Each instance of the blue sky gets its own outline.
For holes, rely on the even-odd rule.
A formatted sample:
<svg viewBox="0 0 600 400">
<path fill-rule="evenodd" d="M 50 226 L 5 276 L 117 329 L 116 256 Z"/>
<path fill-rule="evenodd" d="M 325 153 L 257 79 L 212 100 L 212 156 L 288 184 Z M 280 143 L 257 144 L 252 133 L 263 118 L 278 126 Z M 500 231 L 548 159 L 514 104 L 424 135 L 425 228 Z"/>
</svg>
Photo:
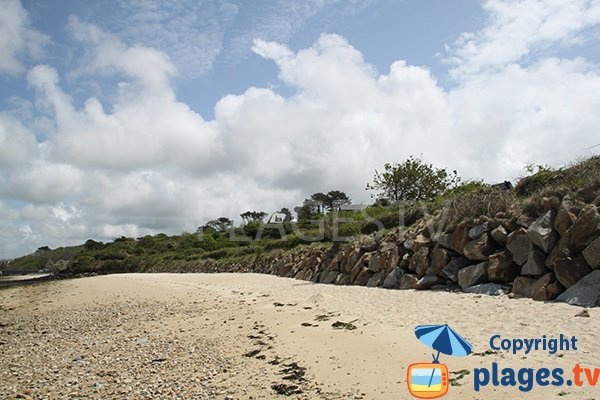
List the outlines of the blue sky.
<svg viewBox="0 0 600 400">
<path fill-rule="evenodd" d="M 238 0 L 183 1 L 64 1 L 0 0 L 0 217 L 0 258 L 14 257 L 45 245 L 56 246 L 78 243 L 88 238 L 110 240 L 116 236 L 191 231 L 208 219 L 223 215 L 234 217 L 249 209 L 273 211 L 282 207 L 292 208 L 315 191 L 344 190 L 358 203 L 371 200 L 364 188 L 377 167 L 415 154 L 436 165 L 458 170 L 463 178 L 480 178 L 490 182 L 519 179 L 528 163 L 558 166 L 598 152 L 600 117 L 600 0 L 447 1 L 325 0 L 243 2 Z"/>
</svg>

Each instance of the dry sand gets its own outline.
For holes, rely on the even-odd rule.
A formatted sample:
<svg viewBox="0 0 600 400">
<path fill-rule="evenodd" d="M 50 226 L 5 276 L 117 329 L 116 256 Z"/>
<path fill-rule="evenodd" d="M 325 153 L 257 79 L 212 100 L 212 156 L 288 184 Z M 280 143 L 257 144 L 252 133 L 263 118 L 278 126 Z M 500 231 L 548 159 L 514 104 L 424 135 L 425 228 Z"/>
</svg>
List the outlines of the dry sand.
<svg viewBox="0 0 600 400">
<path fill-rule="evenodd" d="M 266 399 L 287 398 L 275 389 L 292 392 L 287 399 L 411 399 L 406 388 L 406 368 L 413 362 L 430 362 L 432 352 L 414 337 L 415 325 L 447 323 L 472 343 L 476 354 L 461 358 L 441 355 L 451 372 L 466 370 L 471 373 L 457 379 L 445 399 L 492 399 L 531 398 L 600 399 L 600 387 L 536 387 L 526 395 L 513 388 L 486 386 L 477 394 L 473 389 L 473 369 L 497 362 L 501 367 L 564 368 L 568 379 L 574 363 L 599 368 L 600 310 L 589 309 L 590 317 L 575 317 L 582 309 L 562 304 L 546 304 L 523 299 L 425 291 L 421 292 L 313 284 L 296 280 L 256 274 L 125 274 L 49 282 L 0 290 L 0 398 L 172 399 Z M 552 356 L 544 352 L 513 355 L 506 352 L 490 353 L 489 338 L 497 333 L 507 338 L 554 336 L 562 334 L 578 337 L 579 351 L 562 351 Z M 353 321 L 356 330 L 334 329 L 332 323 Z"/>
</svg>

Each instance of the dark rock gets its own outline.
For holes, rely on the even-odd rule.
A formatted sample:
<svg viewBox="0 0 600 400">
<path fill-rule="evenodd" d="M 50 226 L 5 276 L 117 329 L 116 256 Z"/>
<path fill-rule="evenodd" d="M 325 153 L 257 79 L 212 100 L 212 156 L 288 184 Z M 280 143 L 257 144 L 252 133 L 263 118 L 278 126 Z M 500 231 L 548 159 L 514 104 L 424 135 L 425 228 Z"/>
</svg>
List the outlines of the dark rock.
<svg viewBox="0 0 600 400">
<path fill-rule="evenodd" d="M 426 273 L 432 275 L 439 275 L 445 266 L 450 262 L 451 252 L 440 245 L 436 245 L 431 254 L 431 264 Z"/>
<path fill-rule="evenodd" d="M 519 216 L 516 221 L 517 225 L 518 225 L 524 228 L 528 228 L 535 220 L 535 219 L 526 214 L 523 214 Z"/>
<path fill-rule="evenodd" d="M 496 247 L 489 234 L 485 233 L 479 238 L 471 241 L 467 243 L 463 249 L 462 254 L 467 258 L 474 261 L 483 261 L 487 260 L 489 256 L 495 251 Z"/>
<path fill-rule="evenodd" d="M 416 275 L 410 274 L 404 274 L 400 279 L 399 289 L 416 289 L 419 279 Z"/>
<path fill-rule="evenodd" d="M 584 307 L 591 307 L 600 306 L 600 270 L 595 270 L 587 275 L 569 288 L 557 298 L 557 301 L 565 302 L 572 305 L 576 305 Z"/>
<path fill-rule="evenodd" d="M 446 248 L 446 249 L 450 249 L 451 243 L 452 234 L 450 233 L 446 233 L 448 234 L 443 234 L 438 237 L 438 244 Z"/>
<path fill-rule="evenodd" d="M 350 275 L 340 273 L 336 279 L 335 284 L 336 285 L 349 285 L 350 283 Z"/>
<path fill-rule="evenodd" d="M 559 258 L 555 263 L 554 269 L 557 279 L 561 284 L 567 288 L 571 287 L 586 275 L 590 273 L 591 269 L 583 257 L 580 257 L 573 259 L 571 257 Z"/>
<path fill-rule="evenodd" d="M 400 258 L 397 247 L 393 244 L 393 248 L 386 250 L 382 249 L 373 255 L 369 262 L 369 270 L 373 272 L 378 272 L 382 270 L 388 271 L 397 266 L 399 262 Z"/>
<path fill-rule="evenodd" d="M 509 235 L 507 239 L 507 243 L 506 248 L 512 253 L 514 262 L 520 266 L 524 265 L 528 258 L 529 253 L 533 246 L 530 240 L 526 230 L 524 228 L 520 228 Z"/>
<path fill-rule="evenodd" d="M 530 240 L 547 254 L 551 252 L 551 251 L 558 242 L 559 236 L 554 227 L 554 223 L 556 216 L 556 210 L 549 210 L 535 221 L 534 223 L 530 225 L 527 231 Z"/>
<path fill-rule="evenodd" d="M 474 240 L 479 238 L 485 233 L 489 232 L 491 229 L 490 223 L 489 222 L 485 222 L 472 228 L 468 231 L 468 235 L 470 239 Z"/>
<path fill-rule="evenodd" d="M 462 254 L 463 249 L 469 240 L 467 224 L 461 224 L 453 231 L 450 242 L 448 247 L 453 250 L 461 254 Z"/>
<path fill-rule="evenodd" d="M 398 288 L 401 276 L 402 276 L 403 272 L 402 268 L 396 267 L 387 275 L 383 283 L 382 287 L 388 289 L 394 289 Z"/>
<path fill-rule="evenodd" d="M 498 295 L 504 293 L 508 290 L 508 286 L 503 285 L 496 283 L 484 283 L 469 287 L 464 290 L 466 293 L 479 294 L 494 295 Z"/>
<path fill-rule="evenodd" d="M 489 280 L 493 282 L 511 282 L 521 273 L 521 267 L 514 263 L 511 254 L 508 250 L 505 250 L 494 254 L 489 257 L 488 274 Z"/>
<path fill-rule="evenodd" d="M 356 279 L 353 283 L 355 285 L 361 286 L 365 286 L 368 282 L 370 280 L 371 276 L 372 273 L 366 267 L 362 267 L 362 268 Z"/>
<path fill-rule="evenodd" d="M 534 300 L 541 301 L 549 301 L 554 299 L 564 290 L 561 284 L 557 281 L 554 272 L 548 272 L 537 280 L 531 287 L 531 296 Z"/>
<path fill-rule="evenodd" d="M 547 256 L 541 249 L 535 247 L 530 250 L 527 261 L 523 266 L 521 270 L 521 275 L 526 275 L 538 277 L 548 272 L 548 270 L 545 264 Z"/>
<path fill-rule="evenodd" d="M 478 264 L 466 267 L 460 270 L 458 274 L 458 282 L 462 289 L 464 290 L 469 287 L 477 284 L 486 282 L 488 278 L 487 271 L 488 265 L 487 261 Z"/>
<path fill-rule="evenodd" d="M 442 271 L 442 275 L 446 276 L 446 277 L 454 282 L 458 282 L 458 274 L 461 269 L 466 267 L 470 265 L 471 261 L 464 257 L 458 257 L 453 259 L 444 267 Z"/>
<path fill-rule="evenodd" d="M 494 241 L 501 246 L 506 246 L 508 234 L 505 228 L 501 225 L 498 226 L 491 231 L 491 235 Z"/>
<path fill-rule="evenodd" d="M 376 240 L 371 236 L 363 236 L 360 240 L 360 245 L 361 249 L 367 252 L 373 251 L 377 249 L 378 244 Z"/>
<path fill-rule="evenodd" d="M 582 208 L 580 203 L 573 200 L 568 196 L 565 196 L 559 208 L 554 222 L 554 226 L 558 233 L 563 236 L 566 231 L 571 227 L 577 218 L 576 215 L 578 215 Z"/>
<path fill-rule="evenodd" d="M 327 271 L 329 272 L 324 272 L 321 274 L 319 282 L 321 283 L 328 284 L 334 283 L 339 273 L 338 271 Z"/>
<path fill-rule="evenodd" d="M 422 247 L 411 257 L 409 265 L 409 269 L 414 272 L 419 276 L 425 276 L 426 272 L 429 267 L 429 259 L 428 261 L 429 247 Z"/>
<path fill-rule="evenodd" d="M 445 283 L 445 279 L 441 278 L 436 275 L 426 275 L 421 278 L 417 281 L 416 288 L 420 290 L 424 290 L 432 288 L 433 286 Z"/>
<path fill-rule="evenodd" d="M 600 235 L 600 215 L 594 205 L 587 205 L 581 212 L 578 218 L 568 230 L 564 234 L 547 259 L 545 264 L 553 270 L 558 259 L 568 257 L 575 258 L 593 241 Z"/>
<path fill-rule="evenodd" d="M 582 254 L 585 259 L 592 269 L 600 268 L 600 237 L 591 242 L 583 251 Z"/>
<path fill-rule="evenodd" d="M 381 270 L 370 277 L 366 285 L 368 287 L 376 287 L 381 286 L 386 276 L 385 270 Z"/>
<path fill-rule="evenodd" d="M 518 296 L 523 297 L 532 298 L 532 293 L 533 287 L 537 281 L 536 279 L 532 278 L 524 277 L 520 276 L 514 279 L 512 290 L 512 294 L 513 293 Z"/>
</svg>

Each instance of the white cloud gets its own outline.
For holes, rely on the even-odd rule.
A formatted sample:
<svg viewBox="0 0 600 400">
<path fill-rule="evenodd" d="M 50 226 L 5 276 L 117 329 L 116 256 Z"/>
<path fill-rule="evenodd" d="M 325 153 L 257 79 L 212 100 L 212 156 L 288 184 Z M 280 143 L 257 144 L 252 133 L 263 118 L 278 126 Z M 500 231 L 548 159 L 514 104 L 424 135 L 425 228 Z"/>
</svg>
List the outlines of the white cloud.
<svg viewBox="0 0 600 400">
<path fill-rule="evenodd" d="M 31 28 L 31 24 L 26 11 L 21 5 L 20 0 L 4 0 L 2 3 L 2 12 L 0 12 L 0 74 L 14 74 L 24 70 L 20 60 L 21 56 L 28 56 L 34 58 L 39 57 L 42 53 L 43 47 L 50 42 L 46 36 Z"/>
<path fill-rule="evenodd" d="M 600 0 L 525 0 L 521 1 L 503 0 L 487 0 L 483 6 L 489 15 L 489 23 L 481 31 L 463 33 L 451 49 L 450 63 L 455 65 L 451 72 L 455 78 L 463 78 L 487 71 L 499 71 L 508 65 L 521 60 L 532 53 L 543 52 L 552 46 L 567 46 L 585 41 L 585 30 L 600 24 Z"/>
</svg>

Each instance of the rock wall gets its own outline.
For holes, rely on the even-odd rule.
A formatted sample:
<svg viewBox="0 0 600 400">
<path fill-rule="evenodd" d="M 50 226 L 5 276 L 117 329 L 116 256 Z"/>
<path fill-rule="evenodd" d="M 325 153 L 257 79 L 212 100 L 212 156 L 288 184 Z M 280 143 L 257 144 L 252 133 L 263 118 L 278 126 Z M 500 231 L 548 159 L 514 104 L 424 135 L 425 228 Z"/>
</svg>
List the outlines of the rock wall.
<svg viewBox="0 0 600 400">
<path fill-rule="evenodd" d="M 382 236 L 362 236 L 354 241 L 327 248 L 320 246 L 303 246 L 287 252 L 273 252 L 258 257 L 253 265 L 205 265 L 202 270 L 219 271 L 258 272 L 328 284 L 379 287 L 390 289 L 446 290 L 485 294 L 510 293 L 514 296 L 526 297 L 541 301 L 557 300 L 576 305 L 591 307 L 600 305 L 600 215 L 596 205 L 582 203 L 566 197 L 554 208 L 549 207 L 536 219 L 525 214 L 514 218 L 484 218 L 472 223 L 465 222 L 455 225 L 441 226 L 440 219 L 423 220 L 410 228 Z"/>
</svg>

